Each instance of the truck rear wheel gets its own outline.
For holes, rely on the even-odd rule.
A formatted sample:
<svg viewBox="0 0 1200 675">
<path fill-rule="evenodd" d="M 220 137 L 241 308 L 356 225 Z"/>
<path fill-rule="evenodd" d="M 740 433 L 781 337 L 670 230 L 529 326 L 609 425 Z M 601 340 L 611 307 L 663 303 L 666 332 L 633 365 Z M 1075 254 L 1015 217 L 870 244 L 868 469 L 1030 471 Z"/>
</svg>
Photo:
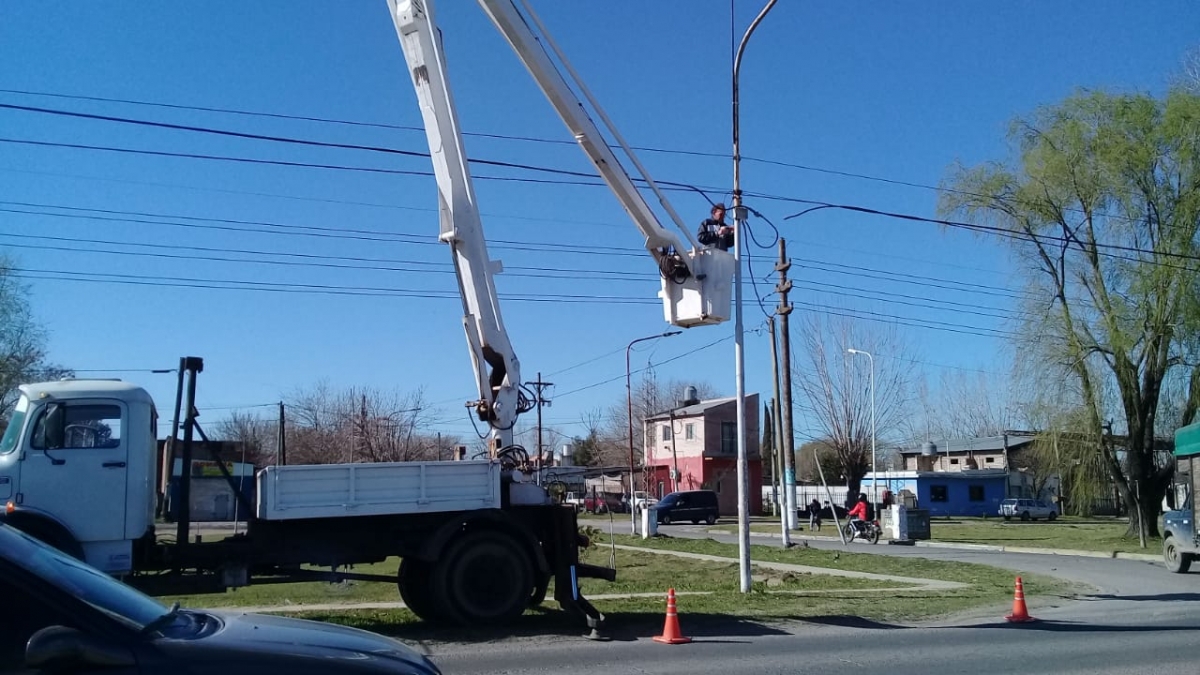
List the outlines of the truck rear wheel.
<svg viewBox="0 0 1200 675">
<path fill-rule="evenodd" d="M 401 562 L 397 577 L 397 583 L 400 595 L 406 606 L 421 619 L 430 622 L 444 621 L 445 617 L 439 609 L 443 603 L 434 598 L 431 587 L 432 565 L 424 561 L 414 559 L 404 558 Z"/>
<path fill-rule="evenodd" d="M 1164 562 L 1167 569 L 1174 573 L 1187 573 L 1190 567 L 1192 561 L 1190 555 L 1179 550 L 1178 545 L 1174 537 L 1167 537 L 1164 542 L 1163 549 Z"/>
<path fill-rule="evenodd" d="M 525 550 L 512 537 L 499 532 L 483 531 L 465 534 L 444 551 L 438 564 L 434 567 L 431 586 L 434 597 L 445 601 L 444 609 L 452 620 L 465 625 L 499 623 L 513 620 L 522 614 L 529 604 L 534 586 L 533 567 Z"/>
</svg>

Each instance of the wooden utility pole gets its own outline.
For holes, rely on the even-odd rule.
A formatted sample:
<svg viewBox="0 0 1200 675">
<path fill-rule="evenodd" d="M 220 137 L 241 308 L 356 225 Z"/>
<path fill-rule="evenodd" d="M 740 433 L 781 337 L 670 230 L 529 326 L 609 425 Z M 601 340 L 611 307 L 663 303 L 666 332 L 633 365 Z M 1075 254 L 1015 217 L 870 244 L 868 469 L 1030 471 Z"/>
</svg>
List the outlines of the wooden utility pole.
<svg viewBox="0 0 1200 675">
<path fill-rule="evenodd" d="M 783 514 L 781 521 L 782 542 L 785 547 L 790 547 L 790 530 L 794 525 L 794 514 L 789 517 L 789 510 L 794 504 L 794 492 L 791 500 L 792 504 L 788 504 L 788 484 L 785 478 L 787 467 L 784 457 L 787 452 L 788 445 L 785 440 L 785 433 L 781 418 L 780 381 L 780 370 L 775 320 L 773 316 L 768 318 L 772 344 L 772 359 L 774 395 L 772 399 L 774 432 L 774 444 L 777 461 L 776 465 L 780 470 L 773 471 L 776 475 L 773 482 L 780 485 L 783 507 Z"/>
<path fill-rule="evenodd" d="M 542 407 L 552 402 L 544 397 L 544 390 L 554 384 L 542 381 L 542 376 L 539 371 L 537 381 L 525 383 L 534 388 L 536 398 L 537 414 L 537 433 L 536 448 L 537 456 L 535 464 L 537 472 L 536 484 L 541 484 L 541 475 L 543 451 L 543 436 Z"/>
<path fill-rule="evenodd" d="M 795 465 L 791 368 L 791 346 L 789 328 L 789 316 L 793 308 L 788 301 L 788 295 L 793 285 L 786 275 L 791 265 L 786 256 L 786 241 L 780 237 L 779 242 L 779 260 L 774 268 L 779 274 L 779 284 L 775 287 L 781 299 L 775 313 L 780 317 L 780 337 L 782 344 L 780 370 L 782 389 L 780 404 L 782 409 L 782 438 L 784 481 L 785 520 L 789 529 L 797 529 L 797 522 L 795 484 Z"/>
</svg>

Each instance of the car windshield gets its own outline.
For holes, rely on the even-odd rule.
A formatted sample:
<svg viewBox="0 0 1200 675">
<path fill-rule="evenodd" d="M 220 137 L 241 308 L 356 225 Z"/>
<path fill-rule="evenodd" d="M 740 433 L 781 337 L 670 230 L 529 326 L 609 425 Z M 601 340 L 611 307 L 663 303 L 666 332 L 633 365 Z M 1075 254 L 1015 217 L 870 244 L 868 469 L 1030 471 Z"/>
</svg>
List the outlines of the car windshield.
<svg viewBox="0 0 1200 675">
<path fill-rule="evenodd" d="M 677 494 L 672 493 L 665 496 L 659 503 L 662 506 L 668 506 L 673 504 L 678 501 L 679 498 Z"/>
<path fill-rule="evenodd" d="M 139 630 L 170 611 L 164 605 L 107 575 L 77 560 L 10 527 L 0 525 L 0 556 L 40 578 L 49 584 L 66 592 L 118 621 Z"/>
</svg>

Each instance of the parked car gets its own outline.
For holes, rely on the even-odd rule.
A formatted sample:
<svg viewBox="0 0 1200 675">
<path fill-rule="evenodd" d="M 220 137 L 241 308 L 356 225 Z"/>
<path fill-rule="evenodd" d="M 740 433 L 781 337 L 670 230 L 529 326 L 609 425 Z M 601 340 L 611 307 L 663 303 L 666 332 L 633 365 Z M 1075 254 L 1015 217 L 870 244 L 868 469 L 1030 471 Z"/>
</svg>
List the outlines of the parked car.
<svg viewBox="0 0 1200 675">
<path fill-rule="evenodd" d="M 586 496 L 583 503 L 583 510 L 596 514 L 604 514 L 609 512 L 620 513 L 625 511 L 625 506 L 622 501 L 621 496 L 604 493 Z"/>
<path fill-rule="evenodd" d="M 999 514 L 1006 520 L 1011 520 L 1014 516 L 1023 521 L 1037 520 L 1042 517 L 1053 522 L 1057 517 L 1057 507 L 1039 500 L 1027 499 L 1005 499 L 1000 503 Z"/>
<path fill-rule="evenodd" d="M 657 520 L 660 524 L 670 524 L 674 522 L 690 521 L 695 524 L 703 521 L 710 525 L 715 524 L 719 516 L 717 492 L 705 490 L 671 492 L 656 504 Z"/>
<path fill-rule="evenodd" d="M 647 507 L 657 504 L 659 500 L 650 493 L 643 491 L 634 491 L 633 501 L 634 507 L 639 512 Z"/>
<path fill-rule="evenodd" d="M 426 658 L 398 641 L 365 631 L 317 622 L 263 615 L 196 611 L 166 606 L 102 572 L 7 525 L 0 526 L 0 672 L 61 673 L 106 672 L 126 674 L 265 675 L 350 674 L 439 675 L 440 671 Z"/>
</svg>

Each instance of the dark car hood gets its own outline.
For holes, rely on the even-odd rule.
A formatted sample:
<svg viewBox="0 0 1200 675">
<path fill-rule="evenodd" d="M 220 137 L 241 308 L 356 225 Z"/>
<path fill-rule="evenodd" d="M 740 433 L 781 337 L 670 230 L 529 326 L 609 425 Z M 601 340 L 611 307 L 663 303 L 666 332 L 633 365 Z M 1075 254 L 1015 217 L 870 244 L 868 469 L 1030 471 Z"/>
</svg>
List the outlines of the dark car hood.
<svg viewBox="0 0 1200 675">
<path fill-rule="evenodd" d="M 223 625 L 215 631 L 206 631 L 193 638 L 164 638 L 154 642 L 167 655 L 184 657 L 197 671 L 229 674 L 242 669 L 262 674 L 302 675 L 307 672 L 332 673 L 380 673 L 424 675 L 439 675 L 438 669 L 422 655 L 398 641 L 361 630 L 319 622 L 267 615 L 230 612 L 202 612 L 218 619 Z"/>
</svg>

